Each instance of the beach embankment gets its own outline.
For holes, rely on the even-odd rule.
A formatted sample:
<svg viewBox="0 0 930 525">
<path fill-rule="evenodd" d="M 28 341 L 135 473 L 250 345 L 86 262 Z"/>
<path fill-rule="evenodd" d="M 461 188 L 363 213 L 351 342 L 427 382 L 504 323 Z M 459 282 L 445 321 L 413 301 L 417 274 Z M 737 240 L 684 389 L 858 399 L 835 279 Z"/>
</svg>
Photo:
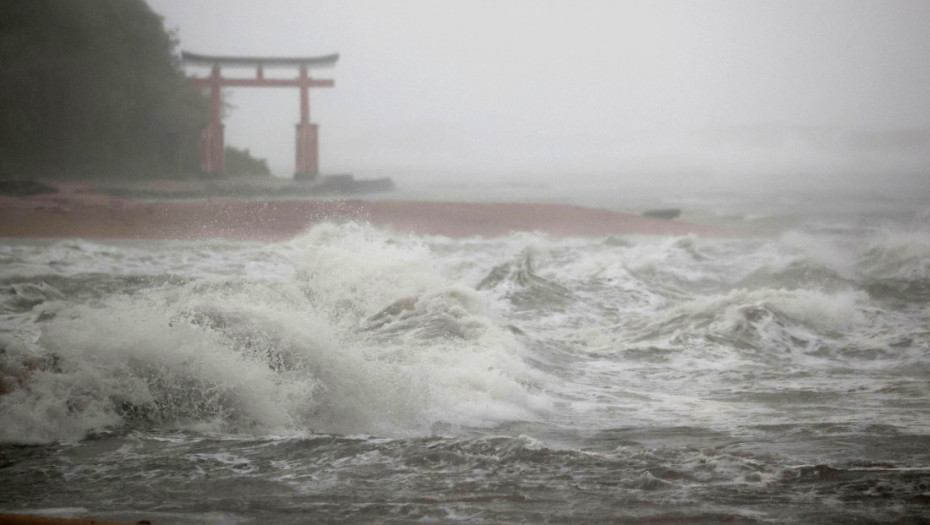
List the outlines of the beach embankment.
<svg viewBox="0 0 930 525">
<path fill-rule="evenodd" d="M 537 231 L 556 236 L 602 236 L 614 234 L 677 235 L 689 234 L 720 235 L 727 232 L 707 226 L 675 220 L 664 220 L 606 210 L 554 203 L 502 202 L 445 202 L 429 201 L 301 199 L 219 198 L 142 200 L 108 194 L 93 184 L 56 184 L 58 192 L 23 196 L 0 196 L 0 237 L 15 238 L 154 239 L 190 240 L 216 238 L 258 241 L 281 241 L 298 235 L 315 224 L 326 221 L 366 221 L 377 226 L 411 233 L 457 237 L 481 236 L 494 237 L 517 231 Z"/>
<path fill-rule="evenodd" d="M 0 525 L 128 525 L 125 523 L 114 522 L 108 521 L 103 521 L 92 519 L 50 517 L 27 514 L 4 514 L 0 513 Z M 143 520 L 135 523 L 146 524 L 151 522 Z"/>
</svg>

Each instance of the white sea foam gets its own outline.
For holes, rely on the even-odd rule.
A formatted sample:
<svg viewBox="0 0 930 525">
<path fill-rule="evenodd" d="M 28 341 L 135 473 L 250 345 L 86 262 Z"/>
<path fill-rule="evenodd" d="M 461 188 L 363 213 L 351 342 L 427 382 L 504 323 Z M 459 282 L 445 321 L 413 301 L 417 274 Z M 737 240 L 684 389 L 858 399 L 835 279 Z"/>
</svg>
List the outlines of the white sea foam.
<svg viewBox="0 0 930 525">
<path fill-rule="evenodd" d="M 10 346 L 6 357 L 11 363 L 31 355 L 54 355 L 56 367 L 28 374 L 27 386 L 0 399 L 0 414 L 6 422 L 0 440 L 22 442 L 77 439 L 90 431 L 126 424 L 155 424 L 233 432 L 285 433 L 310 429 L 329 432 L 398 435 L 429 432 L 436 425 L 480 425 L 499 420 L 529 419 L 546 404 L 545 398 L 531 392 L 534 372 L 522 363 L 520 346 L 511 333 L 492 321 L 483 295 L 438 273 L 429 249 L 419 240 L 407 237 L 388 237 L 369 228 L 353 225 L 324 225 L 293 241 L 256 250 L 247 244 L 242 254 L 224 245 L 222 253 L 245 260 L 223 263 L 214 276 L 139 290 L 131 295 L 110 295 L 87 305 L 51 296 L 40 307 L 45 314 L 40 337 L 19 350 Z M 385 307 L 407 297 L 412 309 L 373 330 L 365 322 Z M 79 243 L 70 247 L 79 253 L 115 251 Z M 246 264 L 257 255 L 274 260 L 263 267 Z M 175 259 L 187 259 L 187 247 L 171 247 Z M 164 266 L 173 271 L 179 262 L 162 254 Z M 268 274 L 268 267 L 281 267 L 284 259 L 291 270 Z M 146 251 L 135 256 L 153 264 Z M 229 275 L 230 267 L 238 267 L 241 275 Z"/>
<path fill-rule="evenodd" d="M 363 224 L 322 224 L 290 241 L 268 245 L 230 242 L 96 244 L 82 241 L 6 246 L 3 251 L 8 285 L 0 299 L 5 321 L 0 359 L 14 391 L 0 398 L 0 440 L 22 442 L 72 440 L 101 429 L 151 425 L 235 433 L 284 434 L 312 431 L 397 436 L 419 435 L 519 421 L 567 421 L 578 416 L 592 425 L 691 421 L 724 429 L 770 409 L 758 406 L 752 411 L 726 397 L 730 391 L 761 392 L 787 381 L 808 392 L 862 387 L 849 370 L 881 370 L 884 375 L 905 364 L 919 369 L 930 335 L 914 327 L 927 320 L 927 309 L 890 310 L 881 293 L 922 293 L 907 287 L 876 294 L 873 282 L 900 279 L 920 283 L 926 278 L 927 244 L 921 234 L 877 231 L 864 239 L 808 232 L 763 239 L 663 238 L 555 239 L 539 234 L 519 234 L 499 239 L 453 239 L 388 233 Z"/>
</svg>

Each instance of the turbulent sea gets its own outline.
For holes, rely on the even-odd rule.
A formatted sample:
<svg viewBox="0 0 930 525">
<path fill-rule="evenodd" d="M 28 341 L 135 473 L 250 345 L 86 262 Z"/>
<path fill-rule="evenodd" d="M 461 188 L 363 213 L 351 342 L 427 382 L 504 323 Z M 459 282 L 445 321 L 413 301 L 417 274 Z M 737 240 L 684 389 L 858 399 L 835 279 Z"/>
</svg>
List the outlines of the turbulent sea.
<svg viewBox="0 0 930 525">
<path fill-rule="evenodd" d="M 472 522 L 769 523 L 909 523 L 930 521 L 930 221 L 927 214 L 888 206 L 886 215 L 791 216 L 790 226 L 731 236 L 554 238 L 538 233 L 517 233 L 498 239 L 423 237 L 356 223 L 322 224 L 287 242 L 265 244 L 222 241 L 178 242 L 5 241 L 0 248 L 0 453 L 0 511 L 158 523 Z M 759 218 L 727 217 L 735 227 Z"/>
</svg>

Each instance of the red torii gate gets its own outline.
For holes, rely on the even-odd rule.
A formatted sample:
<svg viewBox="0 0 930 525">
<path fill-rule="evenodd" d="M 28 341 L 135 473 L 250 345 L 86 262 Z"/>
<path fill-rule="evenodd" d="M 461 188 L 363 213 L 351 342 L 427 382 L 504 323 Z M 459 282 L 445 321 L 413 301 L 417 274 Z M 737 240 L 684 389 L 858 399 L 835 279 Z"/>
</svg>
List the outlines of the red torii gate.
<svg viewBox="0 0 930 525">
<path fill-rule="evenodd" d="M 182 63 L 213 66 L 210 77 L 189 77 L 190 82 L 202 91 L 209 90 L 211 110 L 211 122 L 201 135 L 200 144 L 202 171 L 215 174 L 224 172 L 224 128 L 221 119 L 220 87 L 300 87 L 301 119 L 296 126 L 296 156 L 295 179 L 312 179 L 319 174 L 318 140 L 318 125 L 310 123 L 309 106 L 309 87 L 334 87 L 334 81 L 313 79 L 308 76 L 308 68 L 333 66 L 339 58 L 338 54 L 315 57 L 296 58 L 278 57 L 247 57 L 211 56 L 182 52 Z M 264 78 L 264 67 L 299 67 L 299 76 L 293 79 Z M 221 66 L 242 67 L 256 67 L 256 78 L 230 78 L 221 76 Z"/>
</svg>

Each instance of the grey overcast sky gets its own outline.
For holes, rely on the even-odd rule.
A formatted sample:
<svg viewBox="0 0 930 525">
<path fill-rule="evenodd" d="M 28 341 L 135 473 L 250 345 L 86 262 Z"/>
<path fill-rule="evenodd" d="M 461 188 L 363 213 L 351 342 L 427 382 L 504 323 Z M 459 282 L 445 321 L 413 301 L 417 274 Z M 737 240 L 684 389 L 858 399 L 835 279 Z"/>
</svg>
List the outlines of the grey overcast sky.
<svg viewBox="0 0 930 525">
<path fill-rule="evenodd" d="M 336 67 L 311 71 L 313 77 L 335 79 L 336 87 L 311 90 L 311 118 L 320 125 L 321 171 L 331 173 L 352 172 L 362 176 L 408 173 L 477 173 L 508 176 L 690 170 L 735 173 L 886 171 L 924 172 L 930 165 L 930 4 L 923 0 L 694 0 L 572 0 L 148 0 L 152 9 L 164 17 L 166 28 L 176 30 L 182 49 L 205 54 L 309 56 L 341 53 Z M 231 89 L 234 110 L 226 122 L 227 142 L 266 158 L 282 176 L 293 169 L 294 125 L 298 119 L 297 90 Z M 249 70 L 228 70 L 229 75 L 249 76 Z"/>
</svg>

